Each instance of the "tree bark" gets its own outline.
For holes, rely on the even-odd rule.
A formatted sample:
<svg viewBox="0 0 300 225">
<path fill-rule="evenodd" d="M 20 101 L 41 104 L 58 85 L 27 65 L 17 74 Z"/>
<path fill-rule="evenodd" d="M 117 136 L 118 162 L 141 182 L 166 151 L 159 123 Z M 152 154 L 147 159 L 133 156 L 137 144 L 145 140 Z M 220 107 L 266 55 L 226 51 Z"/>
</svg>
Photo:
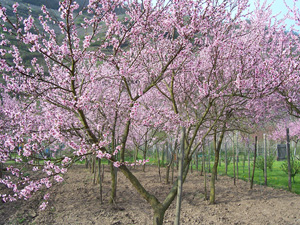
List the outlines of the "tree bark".
<svg viewBox="0 0 300 225">
<path fill-rule="evenodd" d="M 138 151 L 139 149 L 137 145 L 134 158 L 134 170 L 136 167 L 136 162 L 138 158 Z"/>
<path fill-rule="evenodd" d="M 143 152 L 143 159 L 146 160 L 147 154 L 147 148 L 145 148 Z M 146 164 L 145 162 L 143 165 L 143 172 L 145 172 Z"/>
<path fill-rule="evenodd" d="M 290 192 L 292 190 L 291 177 L 291 169 L 290 154 L 290 143 L 289 132 L 289 128 L 286 128 L 286 132 L 287 144 L 286 143 L 287 147 L 287 154 L 288 170 L 288 186 Z"/>
<path fill-rule="evenodd" d="M 165 211 L 161 208 L 157 208 L 159 209 L 154 210 L 153 223 L 153 225 L 162 225 L 163 223 Z"/>
<path fill-rule="evenodd" d="M 180 224 L 180 218 L 181 206 L 182 196 L 183 176 L 184 151 L 185 147 L 184 148 L 185 136 L 185 129 L 186 128 L 182 127 L 181 142 L 180 154 L 179 158 L 179 162 L 178 179 L 178 186 L 177 195 L 176 208 L 175 223 L 173 224 L 178 225 Z"/>
<path fill-rule="evenodd" d="M 109 201 L 110 205 L 111 204 L 115 203 L 116 199 L 117 185 L 117 169 L 114 167 L 112 161 L 110 164 L 111 180 L 111 193 Z"/>
<path fill-rule="evenodd" d="M 156 147 L 156 152 L 158 167 L 159 179 L 161 183 L 161 177 L 160 164 L 159 152 L 157 146 Z"/>
<path fill-rule="evenodd" d="M 99 180 L 99 184 L 100 200 L 101 205 L 103 202 L 103 189 L 102 184 L 101 169 L 101 159 L 98 159 L 98 171 L 99 177 L 98 175 Z"/>
<path fill-rule="evenodd" d="M 250 182 L 251 177 L 251 173 L 250 158 L 250 151 L 249 142 L 247 147 L 248 149 L 248 179 Z"/>
<path fill-rule="evenodd" d="M 215 158 L 213 167 L 211 176 L 210 185 L 210 199 L 209 203 L 211 204 L 215 204 L 215 182 L 217 174 L 218 164 L 220 152 L 221 146 L 226 129 L 226 124 L 224 124 L 221 134 L 219 138 L 218 143 L 217 142 L 217 134 L 215 130 L 214 135 L 214 146 Z"/>
<path fill-rule="evenodd" d="M 255 142 L 254 155 L 253 168 L 251 182 L 250 189 L 254 188 L 253 187 L 253 185 L 255 170 L 256 159 L 257 151 L 257 136 L 255 136 Z"/>
<path fill-rule="evenodd" d="M 266 138 L 266 134 L 263 135 L 264 141 L 264 182 L 267 187 L 267 145 Z"/>
<path fill-rule="evenodd" d="M 3 174 L 3 163 L 0 163 L 0 177 L 2 180 Z"/>
<path fill-rule="evenodd" d="M 235 147 L 236 151 L 236 180 L 238 180 L 239 176 L 239 155 L 238 140 L 238 131 L 236 134 L 236 149 Z"/>
<path fill-rule="evenodd" d="M 206 182 L 207 184 L 206 180 L 207 182 L 206 178 L 206 174 L 205 161 L 205 153 L 204 144 L 202 147 L 202 153 L 203 151 L 202 158 L 202 164 L 204 179 L 204 192 L 205 200 L 207 200 L 207 187 Z"/>
<path fill-rule="evenodd" d="M 235 151 L 236 153 L 235 149 L 234 138 L 234 133 L 233 135 L 233 141 L 232 145 L 233 149 L 232 157 L 233 161 L 233 173 L 234 181 L 234 185 L 236 185 L 236 159 L 235 161 L 236 157 L 235 159 L 236 156 Z"/>
<path fill-rule="evenodd" d="M 225 142 L 225 174 L 227 175 L 228 170 L 228 166 L 227 153 L 227 142 Z"/>
</svg>

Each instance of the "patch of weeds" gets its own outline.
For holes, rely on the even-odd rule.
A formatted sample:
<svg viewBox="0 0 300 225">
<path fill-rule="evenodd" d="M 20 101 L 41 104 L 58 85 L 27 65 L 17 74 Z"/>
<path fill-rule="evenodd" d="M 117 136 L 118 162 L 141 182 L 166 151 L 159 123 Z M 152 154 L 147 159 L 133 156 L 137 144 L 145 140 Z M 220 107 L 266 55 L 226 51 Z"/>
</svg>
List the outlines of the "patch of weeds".
<svg viewBox="0 0 300 225">
<path fill-rule="evenodd" d="M 53 205 L 50 209 L 51 212 L 55 212 L 56 210 L 56 209 Z"/>
<path fill-rule="evenodd" d="M 30 175 L 30 173 L 26 172 L 23 174 L 25 177 L 29 177 Z"/>
<path fill-rule="evenodd" d="M 25 222 L 26 218 L 22 217 L 23 218 L 17 218 L 17 222 L 21 224 L 21 223 Z"/>
</svg>

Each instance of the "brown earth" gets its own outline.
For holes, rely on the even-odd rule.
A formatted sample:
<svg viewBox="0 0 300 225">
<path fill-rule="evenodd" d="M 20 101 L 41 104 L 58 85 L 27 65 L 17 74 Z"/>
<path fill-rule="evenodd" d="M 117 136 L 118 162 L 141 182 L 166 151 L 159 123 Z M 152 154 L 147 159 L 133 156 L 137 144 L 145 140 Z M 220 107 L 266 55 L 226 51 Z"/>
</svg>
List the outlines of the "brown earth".
<svg viewBox="0 0 300 225">
<path fill-rule="evenodd" d="M 82 165 L 77 165 L 68 171 L 64 183 L 53 187 L 50 191 L 51 195 L 48 206 L 45 211 L 39 211 L 39 206 L 42 201 L 43 193 L 38 193 L 31 200 L 6 203 L 0 202 L 0 224 L 80 224 L 84 225 L 91 224 L 108 225 L 112 224 L 116 225 L 121 224 L 152 224 L 152 210 L 146 201 L 142 199 L 125 177 L 120 173 L 118 173 L 118 183 L 117 202 L 113 205 L 108 205 L 107 203 L 109 196 L 110 184 L 108 167 L 105 168 L 104 189 L 103 193 L 104 197 L 104 204 L 100 205 L 99 190 L 99 185 L 92 185 L 93 175 Z M 233 183 L 233 179 L 225 176 L 219 176 L 216 185 L 216 205 L 209 205 L 204 198 L 204 177 L 195 172 L 189 174 L 186 181 L 183 186 L 183 197 L 181 219 L 181 224 L 295 224 L 300 224 L 300 196 L 286 191 L 263 186 L 255 185 L 253 190 L 249 190 L 249 183 L 239 180 L 236 186 Z M 158 170 L 154 167 L 147 166 L 145 174 L 140 168 L 132 170 L 150 192 L 155 194 L 159 200 L 163 200 L 171 186 L 160 182 L 158 178 Z M 164 224 L 173 224 L 175 212 L 175 201 L 166 212 Z M 164 169 L 162 179 L 164 181 Z"/>
</svg>

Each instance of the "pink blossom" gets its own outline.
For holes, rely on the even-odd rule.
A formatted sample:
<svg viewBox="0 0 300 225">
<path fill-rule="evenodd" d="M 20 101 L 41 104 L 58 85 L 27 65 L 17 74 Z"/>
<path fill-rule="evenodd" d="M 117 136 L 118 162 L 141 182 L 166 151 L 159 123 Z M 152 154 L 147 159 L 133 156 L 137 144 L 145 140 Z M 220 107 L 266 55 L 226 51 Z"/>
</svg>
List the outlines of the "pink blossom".
<svg viewBox="0 0 300 225">
<path fill-rule="evenodd" d="M 54 178 L 57 182 L 61 183 L 59 182 L 63 182 L 63 180 L 64 180 L 61 176 L 58 175 L 54 176 Z"/>
<path fill-rule="evenodd" d="M 39 206 L 41 207 L 39 207 L 41 211 L 45 210 L 46 206 L 47 208 L 48 202 L 44 202 Z"/>
<path fill-rule="evenodd" d="M 50 196 L 50 193 L 46 193 L 48 194 L 45 194 L 43 198 L 45 199 L 43 200 L 48 200 Z"/>
</svg>

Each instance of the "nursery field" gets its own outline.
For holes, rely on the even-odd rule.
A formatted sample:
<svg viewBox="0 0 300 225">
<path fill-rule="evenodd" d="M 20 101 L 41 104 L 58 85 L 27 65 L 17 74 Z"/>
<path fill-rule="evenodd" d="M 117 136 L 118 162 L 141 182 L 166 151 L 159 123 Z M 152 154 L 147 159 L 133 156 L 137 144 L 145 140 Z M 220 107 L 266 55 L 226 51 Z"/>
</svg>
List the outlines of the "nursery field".
<svg viewBox="0 0 300 225">
<path fill-rule="evenodd" d="M 21 201 L 5 203 L 0 202 L 0 224 L 97 224 L 101 225 L 120 224 L 152 224 L 152 209 L 138 194 L 122 174 L 118 172 L 118 188 L 116 202 L 112 205 L 107 204 L 110 188 L 110 173 L 107 165 L 105 165 L 104 182 L 104 203 L 100 205 L 99 196 L 99 185 L 92 185 L 93 176 L 84 165 L 74 165 L 66 175 L 64 182 L 53 187 L 50 191 L 51 195 L 48 207 L 43 211 L 38 210 L 42 199 L 42 192 L 27 201 Z M 219 175 L 216 184 L 216 205 L 209 205 L 204 196 L 204 176 L 200 176 L 199 172 L 194 171 L 189 174 L 183 187 L 182 213 L 181 224 L 300 224 L 300 196 L 281 189 L 276 189 L 255 184 L 253 190 L 249 190 L 249 183 L 239 179 L 235 186 L 231 177 Z M 159 181 L 157 167 L 147 165 L 145 173 L 141 167 L 131 170 L 144 184 L 148 184 L 147 189 L 152 193 L 157 195 L 159 200 L 163 200 L 172 185 Z M 164 224 L 174 224 L 175 205 L 174 201 L 165 214 Z M 165 169 L 161 167 L 162 181 L 164 181 Z"/>
<path fill-rule="evenodd" d="M 273 165 L 272 172 L 271 170 L 267 170 L 267 185 L 275 188 L 284 189 L 288 190 L 288 177 L 286 173 L 282 171 L 281 166 L 283 163 L 283 161 L 275 161 Z M 239 167 L 238 178 L 247 181 L 249 180 L 248 167 L 248 163 L 243 164 L 243 162 L 239 162 Z M 255 183 L 260 185 L 264 185 L 264 175 L 263 170 L 256 168 L 254 177 L 254 181 Z M 292 182 L 292 192 L 294 192 L 298 194 L 300 194 L 300 176 L 299 174 L 295 176 L 294 181 L 296 182 Z M 225 164 L 221 162 L 221 166 L 219 165 L 218 169 L 218 173 L 221 175 L 225 175 Z M 228 165 L 228 169 L 227 174 L 228 176 L 233 177 L 233 165 L 232 163 Z M 253 163 L 250 163 L 251 173 L 252 175 L 252 169 Z"/>
</svg>

